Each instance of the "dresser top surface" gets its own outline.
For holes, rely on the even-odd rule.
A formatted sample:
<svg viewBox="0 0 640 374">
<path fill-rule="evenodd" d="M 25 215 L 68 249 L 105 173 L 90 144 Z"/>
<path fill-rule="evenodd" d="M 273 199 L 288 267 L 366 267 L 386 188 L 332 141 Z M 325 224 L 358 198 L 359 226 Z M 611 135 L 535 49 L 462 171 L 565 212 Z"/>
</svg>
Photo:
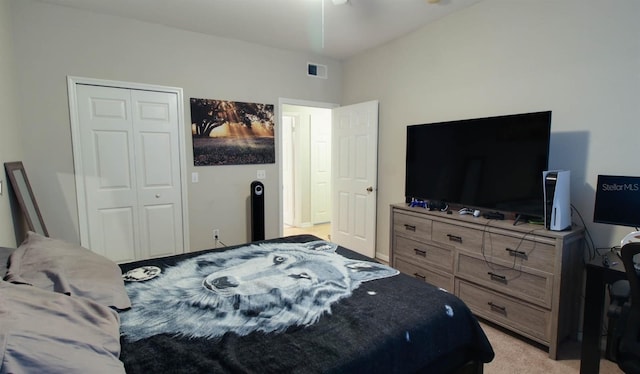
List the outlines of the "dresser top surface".
<svg viewBox="0 0 640 374">
<path fill-rule="evenodd" d="M 476 217 L 467 214 L 463 215 L 459 214 L 457 210 L 450 210 L 447 212 L 432 210 L 431 211 L 421 207 L 411 207 L 404 203 L 399 204 L 392 204 L 391 208 L 397 210 L 425 215 L 429 218 L 453 224 L 464 224 L 477 225 L 483 228 L 496 228 L 504 230 L 526 233 L 555 238 L 567 238 L 576 235 L 583 236 L 583 227 L 574 224 L 571 230 L 561 231 L 554 231 L 546 229 L 544 225 L 527 223 L 517 223 L 512 219 L 505 219 L 501 220 L 495 219 L 489 219 L 482 217 Z"/>
</svg>

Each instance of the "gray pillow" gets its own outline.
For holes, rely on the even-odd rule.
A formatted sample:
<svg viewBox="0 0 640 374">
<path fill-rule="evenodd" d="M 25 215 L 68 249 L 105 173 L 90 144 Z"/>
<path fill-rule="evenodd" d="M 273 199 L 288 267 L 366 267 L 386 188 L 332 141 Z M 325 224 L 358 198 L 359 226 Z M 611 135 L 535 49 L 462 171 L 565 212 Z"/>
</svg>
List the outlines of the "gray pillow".
<svg viewBox="0 0 640 374">
<path fill-rule="evenodd" d="M 75 296 L 85 297 L 103 305 L 120 309 L 130 308 L 131 304 L 125 289 L 120 268 L 116 263 L 104 257 L 78 245 L 55 239 L 45 237 L 33 232 L 29 232 L 25 241 L 11 254 L 5 280 L 13 283 L 28 284 L 45 290 L 57 292 Z"/>
<path fill-rule="evenodd" d="M 118 358 L 120 353 L 119 328 L 119 317 L 114 310 L 89 300 L 43 290 L 27 285 L 16 285 L 0 280 L 0 373 L 125 373 L 123 364 Z"/>
</svg>

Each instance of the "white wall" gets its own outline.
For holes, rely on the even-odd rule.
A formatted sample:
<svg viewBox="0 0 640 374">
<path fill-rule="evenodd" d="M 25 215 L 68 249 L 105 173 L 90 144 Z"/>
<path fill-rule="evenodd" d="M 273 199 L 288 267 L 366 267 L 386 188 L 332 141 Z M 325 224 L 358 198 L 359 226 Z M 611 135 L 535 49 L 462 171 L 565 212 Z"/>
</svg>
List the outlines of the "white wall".
<svg viewBox="0 0 640 374">
<path fill-rule="evenodd" d="M 14 247 L 17 243 L 14 232 L 8 189 L 8 181 L 3 167 L 4 162 L 17 161 L 22 159 L 21 139 L 19 130 L 20 126 L 18 111 L 16 106 L 13 55 L 13 49 L 11 37 L 11 28 L 12 22 L 8 0 L 0 0 L 0 129 L 0 182 L 2 186 L 2 195 L 0 195 L 0 246 Z"/>
<path fill-rule="evenodd" d="M 22 120 L 20 128 L 25 144 L 24 158 L 45 221 L 52 236 L 71 241 L 79 241 L 77 208 L 72 157 L 66 81 L 67 75 L 179 87 L 184 89 L 188 176 L 195 170 L 199 173 L 200 183 L 188 185 L 190 239 L 192 250 L 213 247 L 212 228 L 220 228 L 220 239 L 227 245 L 249 241 L 250 184 L 259 169 L 266 170 L 266 237 L 275 237 L 279 234 L 278 217 L 280 206 L 277 192 L 279 176 L 277 164 L 257 165 L 193 167 L 189 105 L 189 97 L 277 104 L 279 97 L 326 102 L 341 102 L 341 64 L 336 61 L 306 54 L 276 49 L 174 29 L 168 27 L 97 14 L 28 0 L 10 0 L 18 91 L 16 100 Z M 307 61 L 314 61 L 328 66 L 330 79 L 322 80 L 305 76 Z"/>
<path fill-rule="evenodd" d="M 352 58 L 344 65 L 343 105 L 374 99 L 380 100 L 380 130 L 377 235 L 378 253 L 388 253 L 389 237 L 389 204 L 404 202 L 405 125 L 505 114 L 546 110 L 553 110 L 550 168 L 570 169 L 572 173 L 572 202 L 584 218 L 597 246 L 607 247 L 615 244 L 632 229 L 593 223 L 594 186 L 598 174 L 640 175 L 638 163 L 638 129 L 640 117 L 640 36 L 640 0 L 617 0 L 613 3 L 594 0 L 541 1 L 537 0 L 485 0 L 400 39 Z M 581 222 L 576 214 L 573 221 Z"/>
</svg>

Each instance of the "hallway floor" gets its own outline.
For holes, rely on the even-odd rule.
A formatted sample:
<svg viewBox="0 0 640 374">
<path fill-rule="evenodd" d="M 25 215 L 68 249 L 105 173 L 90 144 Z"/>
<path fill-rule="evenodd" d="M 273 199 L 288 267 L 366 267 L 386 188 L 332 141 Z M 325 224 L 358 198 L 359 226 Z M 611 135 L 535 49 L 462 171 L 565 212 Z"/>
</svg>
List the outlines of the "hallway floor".
<svg viewBox="0 0 640 374">
<path fill-rule="evenodd" d="M 314 235 L 322 239 L 331 241 L 330 240 L 331 227 L 330 223 L 325 223 L 307 227 L 294 227 L 285 225 L 283 231 L 283 235 L 286 236 L 304 234 L 309 234 Z"/>
</svg>

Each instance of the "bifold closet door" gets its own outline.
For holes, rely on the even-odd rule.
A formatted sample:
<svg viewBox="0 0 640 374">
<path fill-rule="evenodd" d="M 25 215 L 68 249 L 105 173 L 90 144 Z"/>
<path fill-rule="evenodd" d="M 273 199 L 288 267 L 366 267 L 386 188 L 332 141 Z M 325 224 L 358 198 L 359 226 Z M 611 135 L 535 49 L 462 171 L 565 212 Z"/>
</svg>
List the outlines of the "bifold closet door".
<svg viewBox="0 0 640 374">
<path fill-rule="evenodd" d="M 177 108 L 177 95 L 173 93 L 138 90 L 80 84 L 77 88 L 78 112 L 80 127 L 82 170 L 75 171 L 82 173 L 85 192 L 90 249 L 117 262 L 122 262 L 175 254 L 183 252 L 182 213 L 178 133 Z"/>
</svg>

